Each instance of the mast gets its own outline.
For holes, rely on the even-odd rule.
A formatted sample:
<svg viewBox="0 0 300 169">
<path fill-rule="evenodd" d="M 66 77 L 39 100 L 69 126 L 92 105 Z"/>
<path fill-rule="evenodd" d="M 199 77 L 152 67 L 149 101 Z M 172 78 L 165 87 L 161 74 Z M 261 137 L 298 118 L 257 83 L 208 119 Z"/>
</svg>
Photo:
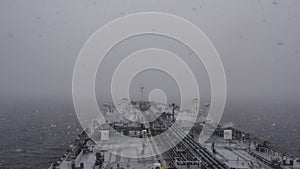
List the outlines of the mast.
<svg viewBox="0 0 300 169">
<path fill-rule="evenodd" d="M 142 103 L 143 99 L 144 91 L 144 87 L 145 86 L 141 85 L 140 90 L 141 94 L 141 98 L 140 100 Z"/>
</svg>

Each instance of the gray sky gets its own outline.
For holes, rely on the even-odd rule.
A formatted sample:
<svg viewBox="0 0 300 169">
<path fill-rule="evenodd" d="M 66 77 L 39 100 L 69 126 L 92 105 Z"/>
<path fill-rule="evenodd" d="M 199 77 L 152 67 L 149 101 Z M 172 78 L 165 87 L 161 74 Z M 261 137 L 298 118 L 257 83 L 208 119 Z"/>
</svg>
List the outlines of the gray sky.
<svg viewBox="0 0 300 169">
<path fill-rule="evenodd" d="M 43 97 L 58 98 L 71 98 L 72 74 L 75 62 L 79 52 L 86 40 L 98 29 L 106 23 L 123 15 L 137 12 L 156 11 L 174 14 L 189 20 L 205 32 L 218 50 L 226 71 L 228 87 L 228 96 L 233 99 L 250 98 L 261 99 L 278 97 L 284 99 L 299 99 L 300 95 L 299 63 L 300 59 L 300 21 L 300 1 L 296 0 L 284 1 L 253 0 L 243 1 L 238 0 L 214 1 L 210 0 L 204 1 L 196 0 L 184 1 L 164 0 L 142 1 L 138 0 L 124 1 L 102 0 L 104 1 L 74 0 L 65 1 L 57 0 L 40 1 L 0 0 L 0 97 L 27 98 L 39 98 Z M 158 40 L 154 37 L 144 37 L 145 41 L 137 38 L 124 43 L 111 52 L 110 58 L 128 53 L 133 50 L 147 46 L 155 46 L 173 50 L 179 55 L 185 58 L 197 75 L 198 81 L 209 87 L 207 77 L 202 68 L 198 69 L 199 63 L 195 63 L 192 57 L 187 57 L 189 51 L 183 48 L 177 43 L 170 40 Z M 110 78 L 109 74 L 104 73 L 106 68 L 113 69 L 112 65 L 116 64 L 119 59 L 113 59 L 100 70 L 99 78 Z M 101 84 L 100 79 L 98 92 L 105 96 L 108 88 Z M 137 79 L 134 85 L 138 86 L 141 79 Z M 161 80 L 165 78 L 156 76 L 156 78 Z M 201 91 L 208 91 L 205 87 Z"/>
</svg>

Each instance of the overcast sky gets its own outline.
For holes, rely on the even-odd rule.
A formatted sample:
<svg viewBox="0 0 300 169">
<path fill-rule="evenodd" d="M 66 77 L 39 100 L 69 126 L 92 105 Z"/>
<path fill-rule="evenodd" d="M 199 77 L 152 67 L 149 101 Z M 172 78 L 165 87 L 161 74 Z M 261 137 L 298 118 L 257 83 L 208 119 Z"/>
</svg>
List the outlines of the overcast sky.
<svg viewBox="0 0 300 169">
<path fill-rule="evenodd" d="M 300 81 L 299 77 L 300 67 L 300 32 L 300 1 L 296 0 L 284 1 L 254 0 L 243 1 L 237 0 L 211 1 L 191 0 L 187 1 L 161 0 L 143 1 L 137 0 L 123 1 L 103 0 L 99 1 L 81 0 L 70 0 L 66 1 L 56 0 L 41 1 L 37 0 L 24 1 L 10 0 L 0 0 L 0 95 L 3 99 L 7 97 L 20 98 L 36 98 L 49 97 L 54 99 L 58 97 L 71 98 L 72 74 L 75 62 L 80 50 L 85 42 L 95 31 L 108 22 L 119 17 L 136 12 L 156 11 L 170 13 L 188 19 L 206 33 L 217 49 L 224 65 L 227 78 L 229 98 L 258 98 L 263 99 L 267 98 L 300 99 Z M 144 37 L 129 40 L 110 53 L 108 58 L 128 54 L 134 50 L 145 47 L 159 47 L 174 51 L 178 56 L 186 57 L 190 52 L 173 40 L 156 37 Z M 207 85 L 207 80 L 200 80 L 207 77 L 202 68 L 198 69 L 200 64 L 187 57 L 186 62 L 190 65 L 197 76 L 198 82 L 202 82 Z M 113 59 L 100 69 L 99 79 L 111 77 L 109 73 L 105 74 L 106 69 L 111 68 L 121 60 Z M 99 80 L 98 90 L 105 97 L 109 88 L 101 85 L 101 80 Z M 152 75 L 153 79 L 159 81 L 164 78 Z M 140 84 L 143 79 L 137 79 L 136 86 Z M 163 85 L 162 84 L 161 88 L 169 88 Z"/>
</svg>

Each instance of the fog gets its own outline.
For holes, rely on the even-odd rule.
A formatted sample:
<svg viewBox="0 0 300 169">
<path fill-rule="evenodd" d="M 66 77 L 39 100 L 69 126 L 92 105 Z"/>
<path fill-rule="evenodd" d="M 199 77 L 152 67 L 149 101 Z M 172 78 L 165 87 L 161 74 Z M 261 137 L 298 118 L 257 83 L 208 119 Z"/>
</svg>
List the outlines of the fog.
<svg viewBox="0 0 300 169">
<path fill-rule="evenodd" d="M 77 56 L 83 45 L 90 36 L 103 25 L 112 20 L 131 13 L 153 11 L 170 13 L 187 19 L 199 27 L 210 39 L 219 53 L 225 69 L 228 87 L 228 101 L 255 99 L 263 100 L 274 99 L 287 101 L 299 99 L 300 93 L 300 82 L 298 75 L 300 68 L 298 64 L 300 60 L 299 48 L 300 40 L 299 8 L 300 2 L 296 0 L 292 1 L 241 1 L 237 0 L 217 1 L 175 1 L 171 0 L 161 1 L 113 1 L 109 0 L 103 1 L 37 1 L 23 1 L 1 0 L 0 5 L 0 20 L 1 24 L 0 31 L 0 93 L 1 99 L 30 99 L 37 100 L 43 98 L 71 100 L 72 75 Z M 132 50 L 144 47 L 155 42 L 155 46 L 167 49 L 174 49 L 179 56 L 185 57 L 189 54 L 177 43 L 170 40 L 160 41 L 150 36 L 146 41 L 136 39 L 111 52 L 111 58 L 128 53 Z M 192 58 L 186 57 L 186 61 L 193 69 L 200 83 L 204 83 L 209 88 L 206 72 L 202 68 L 198 69 L 199 63 L 194 63 Z M 97 86 L 100 97 L 110 97 L 109 88 L 99 82 Z M 99 70 L 99 75 L 107 69 L 114 69 L 111 64 L 105 64 Z M 107 79 L 111 78 L 110 74 L 102 73 L 102 78 Z M 117 63 L 118 59 L 113 59 L 107 63 Z M 166 88 L 162 82 L 162 88 Z M 203 92 L 207 91 L 204 86 Z M 156 76 L 152 76 L 154 81 Z"/>
<path fill-rule="evenodd" d="M 299 157 L 300 129 L 300 80 L 299 76 L 300 70 L 300 32 L 300 0 L 281 1 L 277 0 L 222 0 L 190 0 L 186 1 L 172 0 L 153 0 L 149 1 L 133 0 L 92 0 L 31 0 L 27 1 L 17 0 L 0 0 L 0 168 L 46 168 L 63 154 L 70 144 L 73 144 L 76 136 L 82 129 L 76 117 L 72 101 L 72 77 L 77 57 L 84 44 L 93 33 L 110 21 L 129 14 L 140 12 L 163 12 L 179 16 L 188 20 L 201 29 L 209 38 L 214 45 L 219 54 L 224 66 L 227 82 L 227 99 L 225 109 L 221 123 L 232 126 L 259 137 L 266 139 Z M 202 106 L 210 101 L 210 84 L 208 75 L 200 60 L 184 45 L 172 39 L 155 35 L 145 35 L 131 38 L 115 46 L 107 55 L 98 70 L 96 81 L 96 93 L 99 105 L 111 101 L 110 84 L 113 72 L 119 63 L 128 55 L 135 51 L 151 47 L 166 49 L 181 57 L 191 69 L 196 77 L 199 85 Z M 131 83 L 130 90 L 130 98 L 137 100 L 141 98 L 139 87 L 144 86 L 144 99 L 148 98 L 149 93 L 152 89 L 161 88 L 165 93 L 169 103 L 173 102 L 178 103 L 180 94 L 178 86 L 173 78 L 166 74 L 156 70 L 149 70 L 138 74 Z"/>
</svg>

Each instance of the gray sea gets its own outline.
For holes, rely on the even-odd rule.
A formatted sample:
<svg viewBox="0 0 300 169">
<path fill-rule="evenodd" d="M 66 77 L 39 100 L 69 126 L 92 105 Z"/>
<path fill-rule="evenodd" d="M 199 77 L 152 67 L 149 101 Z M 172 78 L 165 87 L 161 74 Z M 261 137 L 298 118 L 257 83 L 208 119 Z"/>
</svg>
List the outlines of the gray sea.
<svg viewBox="0 0 300 169">
<path fill-rule="evenodd" d="M 49 168 L 50 164 L 60 158 L 67 148 L 74 143 L 74 139 L 82 130 L 76 118 L 73 106 L 71 102 L 56 101 L 44 99 L 37 101 L 33 101 L 25 99 L 16 101 L 10 99 L 0 102 L 0 168 L 37 169 Z M 247 131 L 254 135 L 269 140 L 279 146 L 285 148 L 288 153 L 289 151 L 300 158 L 300 109 L 296 102 L 293 103 L 289 102 L 284 103 L 268 101 L 269 102 L 245 102 L 242 101 L 238 102 L 227 103 L 222 123 L 233 125 L 237 128 Z"/>
</svg>

